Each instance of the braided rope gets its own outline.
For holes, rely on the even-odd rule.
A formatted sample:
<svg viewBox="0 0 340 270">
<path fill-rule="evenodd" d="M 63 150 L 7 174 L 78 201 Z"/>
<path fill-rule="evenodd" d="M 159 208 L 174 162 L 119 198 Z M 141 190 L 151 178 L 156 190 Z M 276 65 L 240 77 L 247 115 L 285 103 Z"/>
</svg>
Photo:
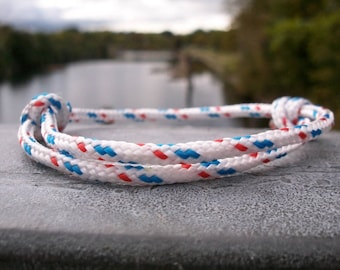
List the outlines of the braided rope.
<svg viewBox="0 0 340 270">
<path fill-rule="evenodd" d="M 225 106 L 159 110 L 158 109 L 91 110 L 72 108 L 70 104 L 65 102 L 58 96 L 54 94 L 42 94 L 33 98 L 24 109 L 21 116 L 21 123 L 18 133 L 20 145 L 28 156 L 38 162 L 63 172 L 70 173 L 84 179 L 132 185 L 152 185 L 194 181 L 202 179 L 212 179 L 225 177 L 282 158 L 305 143 L 316 138 L 325 132 L 330 130 L 334 121 L 333 113 L 329 110 L 312 104 L 307 100 L 300 98 L 283 97 L 276 100 L 271 104 L 244 104 Z M 89 120 L 94 122 L 111 124 L 120 121 L 165 121 L 201 119 L 230 118 L 237 117 L 272 118 L 275 129 L 256 134 L 229 138 L 219 138 L 209 141 L 198 141 L 173 144 L 135 143 L 122 141 L 104 140 L 97 140 L 80 136 L 74 137 L 62 132 L 68 122 L 76 123 Z"/>
</svg>

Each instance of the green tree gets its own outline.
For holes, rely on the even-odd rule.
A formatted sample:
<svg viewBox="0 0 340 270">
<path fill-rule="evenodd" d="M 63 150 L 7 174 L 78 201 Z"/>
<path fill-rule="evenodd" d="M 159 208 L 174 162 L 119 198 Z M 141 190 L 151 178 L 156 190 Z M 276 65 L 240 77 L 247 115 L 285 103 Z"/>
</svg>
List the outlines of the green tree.
<svg viewBox="0 0 340 270">
<path fill-rule="evenodd" d="M 250 101 L 257 100 L 268 101 L 278 96 L 284 95 L 303 96 L 332 109 L 340 119 L 340 112 L 338 107 L 340 79 L 339 73 L 340 57 L 340 10 L 338 1 L 332 0 L 279 0 L 273 1 L 251 0 L 244 0 L 239 8 L 233 26 L 237 32 L 238 52 L 241 57 L 237 74 L 239 78 L 236 87 L 239 96 L 244 100 Z M 337 124 L 339 128 L 339 119 Z"/>
<path fill-rule="evenodd" d="M 5 46 L 7 51 L 7 53 L 11 67 L 11 71 L 12 75 L 15 74 L 21 74 L 37 69 L 37 60 L 36 56 L 38 52 L 36 46 L 35 42 L 30 34 L 19 31 L 11 31 L 8 36 L 6 42 Z"/>
</svg>

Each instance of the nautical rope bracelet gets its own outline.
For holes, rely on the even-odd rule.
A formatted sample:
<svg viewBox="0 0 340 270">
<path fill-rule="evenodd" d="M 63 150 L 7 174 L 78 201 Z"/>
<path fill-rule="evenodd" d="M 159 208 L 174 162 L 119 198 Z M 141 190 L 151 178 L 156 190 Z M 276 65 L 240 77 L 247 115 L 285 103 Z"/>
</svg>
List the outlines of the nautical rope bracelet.
<svg viewBox="0 0 340 270">
<path fill-rule="evenodd" d="M 130 185 L 155 185 L 197 181 L 197 180 L 223 178 L 284 157 L 294 150 L 330 130 L 334 121 L 333 113 L 328 109 L 311 104 L 308 100 L 301 98 L 284 97 L 277 99 L 271 104 L 243 104 L 223 106 L 174 109 L 135 109 L 113 110 L 91 110 L 76 108 L 72 109 L 70 104 L 65 102 L 55 94 L 42 94 L 33 98 L 22 112 L 18 136 L 21 147 L 28 156 L 38 162 L 58 170 L 84 179 Z M 211 140 L 171 144 L 142 143 L 108 140 L 98 140 L 80 136 L 72 136 L 62 132 L 69 122 L 76 123 L 87 120 L 99 123 L 110 124 L 121 121 L 187 121 L 195 119 L 238 118 L 237 117 L 271 118 L 275 129 L 256 134 Z"/>
</svg>

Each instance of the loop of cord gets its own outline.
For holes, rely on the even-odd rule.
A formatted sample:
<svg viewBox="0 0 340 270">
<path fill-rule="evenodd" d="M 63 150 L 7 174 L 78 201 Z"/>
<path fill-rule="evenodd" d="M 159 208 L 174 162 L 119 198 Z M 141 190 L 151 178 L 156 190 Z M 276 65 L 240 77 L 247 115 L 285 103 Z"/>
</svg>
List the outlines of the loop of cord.
<svg viewBox="0 0 340 270">
<path fill-rule="evenodd" d="M 45 93 L 34 97 L 24 109 L 21 116 L 21 123 L 18 133 L 18 138 L 21 146 L 26 154 L 35 161 L 66 173 L 85 179 L 129 185 L 155 185 L 197 181 L 197 180 L 223 178 L 284 157 L 305 143 L 318 137 L 331 129 L 334 121 L 333 113 L 328 109 L 311 104 L 308 100 L 301 98 L 282 97 L 276 100 L 271 104 L 243 104 L 224 106 L 175 109 L 140 109 L 104 110 L 72 109 L 70 104 L 65 102 L 58 95 Z M 98 140 L 80 136 L 76 137 L 62 132 L 66 126 L 68 122 L 76 123 L 90 120 L 99 123 L 112 124 L 119 121 L 186 121 L 198 119 L 235 118 L 238 117 L 272 118 L 275 129 L 250 135 L 237 136 L 230 138 L 218 138 L 208 141 L 197 141 L 173 144 L 138 143 L 109 140 Z"/>
</svg>

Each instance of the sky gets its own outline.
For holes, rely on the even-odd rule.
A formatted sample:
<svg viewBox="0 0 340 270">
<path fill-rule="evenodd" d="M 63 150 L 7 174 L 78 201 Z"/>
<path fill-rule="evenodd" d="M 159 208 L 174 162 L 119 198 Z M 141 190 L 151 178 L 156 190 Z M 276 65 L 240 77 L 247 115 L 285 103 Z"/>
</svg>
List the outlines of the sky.
<svg viewBox="0 0 340 270">
<path fill-rule="evenodd" d="M 34 31 L 39 30 L 58 30 L 67 27 L 73 27 L 83 30 L 95 31 L 100 30 L 131 32 L 158 32 L 169 31 L 180 34 L 184 34 L 189 33 L 198 29 L 207 30 L 226 30 L 230 22 L 230 18 L 225 7 L 225 0 L 0 0 L 0 23 L 4 24 L 8 24 Z"/>
</svg>

